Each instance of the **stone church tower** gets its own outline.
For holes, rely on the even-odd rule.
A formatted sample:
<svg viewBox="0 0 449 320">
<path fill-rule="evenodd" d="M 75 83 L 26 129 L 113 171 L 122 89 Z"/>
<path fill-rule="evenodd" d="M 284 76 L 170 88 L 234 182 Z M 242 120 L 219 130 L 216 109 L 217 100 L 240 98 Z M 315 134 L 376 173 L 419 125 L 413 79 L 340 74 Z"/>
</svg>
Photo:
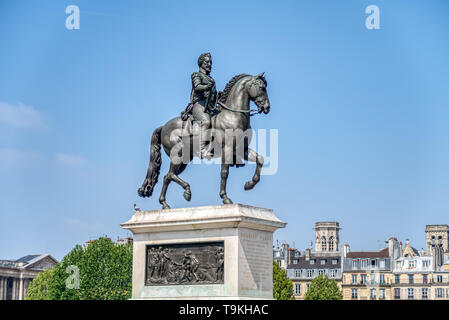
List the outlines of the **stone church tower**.
<svg viewBox="0 0 449 320">
<path fill-rule="evenodd" d="M 314 229 L 316 234 L 315 239 L 315 252 L 320 253 L 330 253 L 339 251 L 339 230 L 341 229 L 338 222 L 316 222 Z"/>
<path fill-rule="evenodd" d="M 441 266 L 444 262 L 444 253 L 449 251 L 448 243 L 449 233 L 449 225 L 426 225 L 426 254 L 433 256 L 435 266 Z"/>
</svg>

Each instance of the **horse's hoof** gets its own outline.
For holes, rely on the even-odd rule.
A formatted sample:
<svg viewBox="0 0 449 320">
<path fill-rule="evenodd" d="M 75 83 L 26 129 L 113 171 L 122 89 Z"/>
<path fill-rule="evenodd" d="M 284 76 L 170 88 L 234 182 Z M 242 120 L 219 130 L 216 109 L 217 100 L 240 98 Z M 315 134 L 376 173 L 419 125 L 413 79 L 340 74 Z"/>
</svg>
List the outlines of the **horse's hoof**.
<svg viewBox="0 0 449 320">
<path fill-rule="evenodd" d="M 247 192 L 247 190 L 251 190 L 254 186 L 255 185 L 251 182 L 253 181 L 247 181 L 244 186 L 244 188 Z"/>
<path fill-rule="evenodd" d="M 223 200 L 223 203 L 226 204 L 233 204 L 232 200 L 228 198 L 227 198 Z"/>
<path fill-rule="evenodd" d="M 162 208 L 163 210 L 168 209 L 170 209 L 170 206 L 167 204 L 163 204 Z"/>
<path fill-rule="evenodd" d="M 189 192 L 185 191 L 183 195 L 186 201 L 190 201 L 191 200 L 191 196 L 192 196 L 191 192 Z"/>
</svg>

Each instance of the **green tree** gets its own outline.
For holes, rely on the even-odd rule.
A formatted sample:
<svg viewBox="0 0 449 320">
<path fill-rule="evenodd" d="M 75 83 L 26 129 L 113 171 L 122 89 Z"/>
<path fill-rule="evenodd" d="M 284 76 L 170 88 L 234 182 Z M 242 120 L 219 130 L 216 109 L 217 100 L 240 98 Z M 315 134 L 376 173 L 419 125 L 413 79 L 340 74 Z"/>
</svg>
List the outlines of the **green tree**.
<svg viewBox="0 0 449 320">
<path fill-rule="evenodd" d="M 48 269 L 43 272 L 39 273 L 35 279 L 29 285 L 27 293 L 26 300 L 49 300 L 49 296 L 48 291 L 49 285 L 52 278 L 52 269 Z"/>
<path fill-rule="evenodd" d="M 294 300 L 293 291 L 293 284 L 291 280 L 287 276 L 286 271 L 279 267 L 279 265 L 273 260 L 273 297 L 277 300 Z"/>
<path fill-rule="evenodd" d="M 91 242 L 87 248 L 78 245 L 69 253 L 53 269 L 50 277 L 46 299 L 55 300 L 119 300 L 131 298 L 132 272 L 132 244 L 119 245 L 106 238 L 101 238 Z"/>
<path fill-rule="evenodd" d="M 312 281 L 310 286 L 306 293 L 305 300 L 339 300 L 343 299 L 341 290 L 339 288 L 335 279 L 330 280 L 327 276 L 323 277 L 321 274 Z"/>
</svg>

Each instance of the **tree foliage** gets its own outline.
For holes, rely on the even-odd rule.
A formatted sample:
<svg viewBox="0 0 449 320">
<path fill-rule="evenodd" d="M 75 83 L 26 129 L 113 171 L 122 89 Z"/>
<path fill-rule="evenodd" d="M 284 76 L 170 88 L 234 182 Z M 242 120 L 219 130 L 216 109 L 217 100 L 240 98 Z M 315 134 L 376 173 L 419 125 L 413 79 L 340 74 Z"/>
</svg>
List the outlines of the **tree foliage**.
<svg viewBox="0 0 449 320">
<path fill-rule="evenodd" d="M 341 290 L 339 288 L 335 279 L 330 279 L 326 276 L 319 275 L 312 281 L 310 286 L 306 293 L 305 300 L 339 300 L 343 299 Z"/>
<path fill-rule="evenodd" d="M 119 245 L 106 238 L 100 238 L 90 243 L 87 248 L 78 245 L 57 264 L 52 271 L 48 285 L 48 289 L 45 298 L 52 300 L 119 300 L 131 298 L 132 272 L 132 244 Z"/>
<path fill-rule="evenodd" d="M 35 279 L 31 282 L 28 288 L 27 293 L 26 300 L 49 300 L 48 290 L 50 282 L 52 278 L 52 269 L 48 269 L 43 272 L 39 273 Z"/>
<path fill-rule="evenodd" d="M 273 265 L 273 297 L 277 300 L 294 300 L 293 291 L 293 284 L 291 280 L 287 276 L 286 271 L 279 267 L 279 266 L 274 260 Z"/>
</svg>

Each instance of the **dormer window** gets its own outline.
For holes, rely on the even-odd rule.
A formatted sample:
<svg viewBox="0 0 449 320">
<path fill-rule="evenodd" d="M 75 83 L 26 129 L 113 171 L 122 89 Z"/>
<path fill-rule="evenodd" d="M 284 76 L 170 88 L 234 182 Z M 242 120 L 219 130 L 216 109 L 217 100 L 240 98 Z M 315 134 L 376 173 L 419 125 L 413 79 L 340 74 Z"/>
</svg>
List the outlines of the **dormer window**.
<svg viewBox="0 0 449 320">
<path fill-rule="evenodd" d="M 369 262 L 365 259 L 362 259 L 361 262 L 361 267 L 363 268 L 367 268 L 367 263 Z"/>
<path fill-rule="evenodd" d="M 311 265 L 314 265 L 315 263 L 315 259 L 311 259 L 310 262 Z"/>
<path fill-rule="evenodd" d="M 326 260 L 324 259 L 321 260 L 321 265 L 324 265 L 326 262 Z"/>
</svg>

